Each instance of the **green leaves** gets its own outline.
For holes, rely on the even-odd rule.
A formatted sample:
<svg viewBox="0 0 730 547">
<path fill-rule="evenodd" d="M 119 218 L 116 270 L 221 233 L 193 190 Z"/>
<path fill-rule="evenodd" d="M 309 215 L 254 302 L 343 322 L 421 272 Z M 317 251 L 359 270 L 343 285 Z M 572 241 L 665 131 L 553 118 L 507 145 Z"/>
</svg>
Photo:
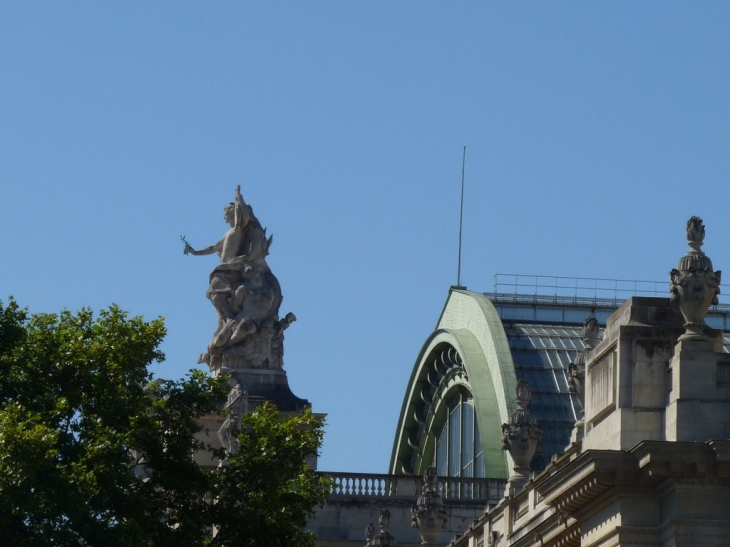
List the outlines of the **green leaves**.
<svg viewBox="0 0 730 547">
<path fill-rule="evenodd" d="M 195 451 L 207 451 L 219 457 L 224 456 L 200 440 L 200 417 L 218 412 L 226 396 L 223 381 L 194 370 L 182 381 L 153 380 L 147 367 L 165 356 L 157 349 L 165 333 L 163 321 L 131 317 L 114 305 L 95 316 L 90 310 L 30 315 L 11 300 L 6 307 L 0 301 L 0 523 L 4 545 L 43 546 L 141 546 L 266 545 L 309 546 L 313 540 L 303 529 L 314 505 L 321 504 L 329 491 L 329 481 L 316 476 L 306 465 L 306 459 L 316 453 L 322 443 L 321 423 L 310 413 L 282 418 L 274 406 L 265 404 L 243 418 L 239 452 L 229 457 L 226 466 L 205 470 L 193 461 Z"/>
<path fill-rule="evenodd" d="M 282 417 L 272 403 L 265 403 L 242 418 L 242 430 L 238 437 L 240 447 L 237 453 L 229 458 L 228 465 L 219 470 L 214 486 L 216 502 L 213 508 L 218 533 L 210 545 L 234 545 L 307 546 L 314 545 L 314 537 L 303 529 L 315 506 L 323 503 L 332 486 L 330 480 L 316 475 L 307 465 L 307 458 L 316 454 L 321 445 L 323 432 L 321 421 L 308 410 L 301 414 Z"/>
</svg>

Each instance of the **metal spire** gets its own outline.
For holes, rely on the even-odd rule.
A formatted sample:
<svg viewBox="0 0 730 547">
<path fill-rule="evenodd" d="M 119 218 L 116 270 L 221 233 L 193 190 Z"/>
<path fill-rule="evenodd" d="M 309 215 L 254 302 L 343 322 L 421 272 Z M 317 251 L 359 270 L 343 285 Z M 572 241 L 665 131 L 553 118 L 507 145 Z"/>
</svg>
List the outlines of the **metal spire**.
<svg viewBox="0 0 730 547">
<path fill-rule="evenodd" d="M 459 228 L 458 253 L 457 285 L 457 286 L 461 287 L 460 277 L 461 271 L 461 260 L 462 238 L 463 211 L 464 193 L 464 183 L 465 163 L 466 145 L 463 148 L 462 170 L 461 189 L 460 215 Z"/>
</svg>

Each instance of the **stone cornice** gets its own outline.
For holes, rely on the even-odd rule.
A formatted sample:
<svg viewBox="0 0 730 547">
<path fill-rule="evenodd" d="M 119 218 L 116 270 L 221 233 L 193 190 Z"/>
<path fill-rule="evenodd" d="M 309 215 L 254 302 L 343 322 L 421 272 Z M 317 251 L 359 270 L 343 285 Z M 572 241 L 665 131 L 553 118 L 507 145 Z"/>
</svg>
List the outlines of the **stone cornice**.
<svg viewBox="0 0 730 547">
<path fill-rule="evenodd" d="M 626 480 L 627 473 L 632 476 L 635 469 L 634 458 L 629 454 L 619 451 L 598 451 L 590 450 L 581 454 L 568 465 L 564 466 L 535 484 L 535 488 L 545 503 L 569 514 L 577 510 L 615 484 L 619 480 Z"/>
<path fill-rule="evenodd" d="M 725 484 L 730 477 L 730 441 L 712 441 L 707 443 L 691 442 L 644 441 L 629 452 L 636 458 L 641 475 L 647 479 L 657 481 L 668 478 L 683 482 L 694 483 L 720 482 Z"/>
<path fill-rule="evenodd" d="M 564 513 L 555 511 L 543 521 L 538 523 L 534 527 L 525 526 L 522 536 L 516 539 L 514 537 L 510 538 L 510 547 L 531 547 L 538 544 L 541 547 L 576 547 L 580 546 L 581 533 L 577 520 Z"/>
</svg>

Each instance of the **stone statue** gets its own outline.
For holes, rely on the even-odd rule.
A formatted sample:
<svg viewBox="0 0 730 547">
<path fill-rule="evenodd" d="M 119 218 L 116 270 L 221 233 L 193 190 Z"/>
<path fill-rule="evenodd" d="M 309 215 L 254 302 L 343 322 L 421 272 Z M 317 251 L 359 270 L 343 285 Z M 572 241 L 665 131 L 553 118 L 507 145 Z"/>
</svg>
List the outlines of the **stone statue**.
<svg viewBox="0 0 730 547">
<path fill-rule="evenodd" d="M 687 223 L 686 233 L 690 251 L 679 260 L 678 268 L 670 270 L 670 288 L 672 304 L 679 308 L 685 320 L 685 333 L 678 339 L 683 340 L 710 340 L 704 331 L 705 325 L 704 319 L 711 305 L 718 303 L 718 295 L 720 291 L 721 271 L 713 272 L 712 261 L 701 249 L 705 235 L 705 228 L 700 217 L 692 216 Z"/>
<path fill-rule="evenodd" d="M 390 512 L 386 509 L 381 509 L 379 517 L 380 532 L 375 535 L 373 526 L 371 522 L 366 529 L 366 547 L 397 547 L 397 544 L 394 538 L 388 531 L 390 522 Z"/>
<path fill-rule="evenodd" d="M 588 354 L 599 342 L 599 327 L 598 322 L 595 316 L 591 315 L 585 320 L 583 328 L 583 338 L 586 348 L 579 352 L 574 362 L 569 365 L 568 369 L 569 377 L 568 381 L 569 387 L 569 392 L 577 395 L 581 408 L 582 413 L 585 409 L 585 373 L 586 359 Z"/>
<path fill-rule="evenodd" d="M 373 540 L 375 536 L 375 531 L 372 522 L 370 522 L 367 527 L 365 532 L 366 538 L 366 545 L 370 545 Z"/>
<path fill-rule="evenodd" d="M 530 463 L 534 455 L 539 448 L 541 443 L 543 428 L 537 424 L 537 420 L 530 412 L 528 408 L 531 391 L 527 381 L 520 379 L 516 387 L 516 394 L 518 409 L 514 411 L 510 417 L 510 422 L 502 425 L 502 437 L 503 449 L 509 451 L 514 463 L 513 474 L 509 477 L 505 495 L 511 495 L 519 490 L 529 479 Z"/>
<path fill-rule="evenodd" d="M 379 525 L 381 530 L 389 530 L 390 524 L 390 512 L 386 509 L 380 511 L 379 520 Z"/>
<path fill-rule="evenodd" d="M 227 454 L 235 454 L 238 449 L 238 443 L 236 436 L 241 430 L 241 419 L 246 410 L 246 405 L 248 398 L 247 393 L 242 389 L 240 384 L 237 383 L 230 391 L 223 409 L 225 413 L 225 419 L 218 432 L 219 439 Z"/>
<path fill-rule="evenodd" d="M 569 364 L 568 371 L 568 382 L 569 392 L 577 397 L 580 407 L 580 415 L 577 419 L 571 435 L 571 444 L 583 438 L 585 429 L 584 417 L 585 411 L 585 386 L 586 366 L 588 359 L 588 355 L 600 341 L 599 334 L 599 325 L 595 316 L 591 315 L 585 320 L 583 328 L 583 339 L 586 347 L 578 353 L 574 361 Z"/>
<path fill-rule="evenodd" d="M 212 371 L 217 374 L 237 369 L 255 368 L 281 370 L 283 366 L 283 331 L 297 318 L 290 312 L 280 321 L 278 315 L 282 297 L 280 285 L 265 260 L 273 240 L 273 235 L 267 239 L 266 232 L 255 215 L 251 206 L 243 200 L 239 184 L 234 191 L 234 200 L 224 208 L 224 218 L 230 228 L 219 242 L 200 250 L 194 249 L 182 235 L 184 253 L 198 256 L 216 253 L 220 256 L 220 264 L 216 266 L 210 276 L 209 287 L 206 294 L 215 308 L 218 316 L 217 326 L 208 348 L 200 357 L 199 362 L 208 364 Z"/>
</svg>

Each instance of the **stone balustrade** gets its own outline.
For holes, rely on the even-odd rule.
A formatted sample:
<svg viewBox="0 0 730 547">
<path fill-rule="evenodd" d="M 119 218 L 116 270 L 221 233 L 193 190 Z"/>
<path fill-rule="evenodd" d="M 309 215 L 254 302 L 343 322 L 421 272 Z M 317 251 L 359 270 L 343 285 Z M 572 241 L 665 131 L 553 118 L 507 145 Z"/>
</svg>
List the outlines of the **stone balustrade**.
<svg viewBox="0 0 730 547">
<path fill-rule="evenodd" d="M 423 483 L 423 477 L 414 475 L 398 475 L 337 472 L 320 472 L 320 474 L 329 476 L 333 479 L 334 485 L 330 498 L 354 497 L 363 498 L 411 498 L 415 500 L 420 494 Z M 485 503 L 496 503 L 502 497 L 506 481 L 497 479 L 441 477 L 438 482 L 441 495 L 446 500 L 452 501 L 463 500 L 483 501 Z"/>
</svg>

